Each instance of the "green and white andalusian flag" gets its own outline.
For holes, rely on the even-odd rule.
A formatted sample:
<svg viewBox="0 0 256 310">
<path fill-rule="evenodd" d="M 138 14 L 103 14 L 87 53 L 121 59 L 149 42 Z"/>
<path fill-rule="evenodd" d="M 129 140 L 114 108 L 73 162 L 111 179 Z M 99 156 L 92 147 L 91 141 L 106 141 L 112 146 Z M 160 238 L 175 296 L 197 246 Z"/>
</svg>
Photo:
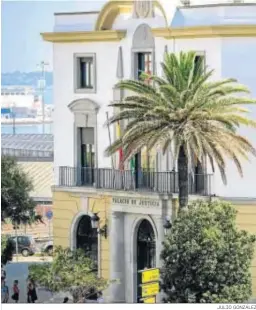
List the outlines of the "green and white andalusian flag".
<svg viewBox="0 0 256 310">
<path fill-rule="evenodd" d="M 133 173 L 135 170 L 135 157 L 133 156 L 130 161 L 130 168 Z"/>
</svg>

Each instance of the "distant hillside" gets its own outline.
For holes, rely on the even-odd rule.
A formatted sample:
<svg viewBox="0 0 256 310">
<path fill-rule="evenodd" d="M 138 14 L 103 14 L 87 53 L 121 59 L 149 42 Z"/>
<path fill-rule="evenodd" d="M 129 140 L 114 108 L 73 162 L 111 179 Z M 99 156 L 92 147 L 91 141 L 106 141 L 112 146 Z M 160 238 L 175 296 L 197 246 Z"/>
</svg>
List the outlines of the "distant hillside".
<svg viewBox="0 0 256 310">
<path fill-rule="evenodd" d="M 38 80 L 41 79 L 42 73 L 37 71 L 33 72 L 26 72 L 14 71 L 16 72 L 7 73 L 3 73 L 1 74 L 2 82 L 2 86 L 19 85 L 29 86 L 33 87 L 37 87 L 38 85 Z M 45 72 L 46 85 L 47 87 L 51 87 L 53 83 L 53 76 L 52 72 Z"/>
</svg>

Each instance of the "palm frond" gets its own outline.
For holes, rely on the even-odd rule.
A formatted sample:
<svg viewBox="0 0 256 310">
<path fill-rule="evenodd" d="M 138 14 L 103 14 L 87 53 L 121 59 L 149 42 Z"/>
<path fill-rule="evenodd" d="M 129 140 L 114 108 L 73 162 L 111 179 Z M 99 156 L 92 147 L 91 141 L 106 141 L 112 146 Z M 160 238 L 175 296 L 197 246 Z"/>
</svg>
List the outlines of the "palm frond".
<svg viewBox="0 0 256 310">
<path fill-rule="evenodd" d="M 231 160 L 235 165 L 240 175 L 243 176 L 242 165 L 243 160 L 249 160 L 250 156 L 256 156 L 256 151 L 250 141 L 238 133 L 241 126 L 256 127 L 256 121 L 248 117 L 250 111 L 243 106 L 256 104 L 256 100 L 242 95 L 250 92 L 246 86 L 240 84 L 234 79 L 226 79 L 219 81 L 212 81 L 213 71 L 203 67 L 203 59 L 195 63 L 196 52 L 183 53 L 177 54 L 166 54 L 162 64 L 163 76 L 161 77 L 155 75 L 143 74 L 140 81 L 128 80 L 122 81 L 117 84 L 118 88 L 132 92 L 120 102 L 109 105 L 120 111 L 109 119 L 108 125 L 112 125 L 121 120 L 128 120 L 128 124 L 124 130 L 121 138 L 108 147 L 106 151 L 107 155 L 111 155 L 121 147 L 123 148 L 126 160 L 146 146 L 149 151 L 156 148 L 161 148 L 164 154 L 171 145 L 173 152 L 173 159 L 176 163 L 181 149 L 183 149 L 192 172 L 195 162 L 204 162 L 207 158 L 214 172 L 217 167 L 220 172 L 223 182 L 227 183 L 226 168 L 226 160 Z M 154 82 L 149 84 L 144 83 L 143 78 Z"/>
</svg>

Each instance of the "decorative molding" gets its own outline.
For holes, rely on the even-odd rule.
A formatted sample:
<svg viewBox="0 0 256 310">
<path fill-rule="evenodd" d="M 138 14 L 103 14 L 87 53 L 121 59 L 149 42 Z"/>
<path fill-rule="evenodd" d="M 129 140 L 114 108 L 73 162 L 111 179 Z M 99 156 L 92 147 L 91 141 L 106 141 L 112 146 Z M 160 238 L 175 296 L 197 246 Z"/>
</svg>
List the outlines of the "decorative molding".
<svg viewBox="0 0 256 310">
<path fill-rule="evenodd" d="M 152 0 L 134 0 L 133 9 L 133 18 L 150 18 L 154 17 L 154 13 Z"/>
<path fill-rule="evenodd" d="M 175 39 L 190 38 L 202 38 L 225 37 L 252 37 L 256 36 L 256 25 L 219 25 L 217 26 L 199 26 L 193 27 L 173 28 L 158 28 L 152 29 L 153 34 L 157 37 L 163 37 L 167 39 L 172 39 L 177 38 Z"/>
<path fill-rule="evenodd" d="M 231 2 L 229 3 L 222 3 L 204 4 L 190 5 L 189 7 L 179 6 L 178 5 L 177 9 L 192 9 L 199 8 L 197 9 L 204 8 L 221 7 L 229 7 L 246 6 L 255 6 L 256 4 L 254 3 L 239 3 Z"/>
<path fill-rule="evenodd" d="M 122 48 L 120 45 L 118 52 L 117 67 L 116 77 L 119 79 L 123 79 L 124 75 L 123 68 L 123 55 Z"/>
<path fill-rule="evenodd" d="M 72 15 L 85 15 L 98 14 L 101 12 L 99 11 L 86 11 L 82 12 L 60 12 L 54 13 L 55 16 L 59 16 Z"/>
<path fill-rule="evenodd" d="M 250 198 L 244 197 L 246 198 L 240 197 L 232 197 L 216 196 L 217 197 L 212 197 L 213 200 L 222 200 L 230 202 L 235 205 L 242 206 L 255 206 L 256 204 L 256 198 Z"/>
<path fill-rule="evenodd" d="M 85 98 L 83 99 L 78 99 L 74 101 L 71 102 L 68 106 L 69 109 L 74 113 L 88 112 L 92 112 L 97 113 L 100 107 L 98 104 L 90 99 Z"/>
<path fill-rule="evenodd" d="M 132 13 L 133 10 L 134 0 L 111 0 L 106 3 L 98 16 L 95 28 L 96 32 L 98 30 L 108 30 L 112 29 L 113 24 L 118 15 L 124 13 Z M 159 2 L 160 1 L 153 1 L 153 6 L 154 8 L 158 8 L 162 13 L 164 18 L 165 18 L 166 24 L 168 24 L 165 12 L 162 6 Z"/>
<path fill-rule="evenodd" d="M 88 201 L 88 197 L 82 196 L 81 197 L 81 212 L 86 212 L 84 213 L 88 214 L 89 209 L 88 211 L 89 206 Z"/>
<path fill-rule="evenodd" d="M 138 26 L 133 36 L 132 49 L 140 49 L 144 50 L 145 49 L 153 49 L 155 46 L 155 39 L 153 35 L 150 27 L 146 24 L 142 24 Z"/>
<path fill-rule="evenodd" d="M 111 30 L 109 31 L 92 31 L 70 32 L 51 32 L 41 33 L 41 35 L 44 41 L 46 41 L 54 43 L 63 43 L 84 42 L 104 42 L 119 41 L 123 39 L 126 35 L 126 31 L 117 31 Z"/>
</svg>

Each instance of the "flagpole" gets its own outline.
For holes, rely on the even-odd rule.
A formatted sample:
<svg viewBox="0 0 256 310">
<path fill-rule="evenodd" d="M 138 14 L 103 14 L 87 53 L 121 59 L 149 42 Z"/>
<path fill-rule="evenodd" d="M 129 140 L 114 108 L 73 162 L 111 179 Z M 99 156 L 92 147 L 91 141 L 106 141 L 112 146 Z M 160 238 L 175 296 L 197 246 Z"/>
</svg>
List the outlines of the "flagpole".
<svg viewBox="0 0 256 310">
<path fill-rule="evenodd" d="M 109 124 L 109 116 L 107 111 L 106 113 L 107 122 L 108 132 L 109 138 L 109 142 L 110 146 L 112 144 L 111 141 L 111 136 Z M 114 188 L 115 186 L 115 173 L 114 160 L 113 155 L 111 155 L 111 159 L 112 169 L 114 173 L 113 176 Z"/>
</svg>

